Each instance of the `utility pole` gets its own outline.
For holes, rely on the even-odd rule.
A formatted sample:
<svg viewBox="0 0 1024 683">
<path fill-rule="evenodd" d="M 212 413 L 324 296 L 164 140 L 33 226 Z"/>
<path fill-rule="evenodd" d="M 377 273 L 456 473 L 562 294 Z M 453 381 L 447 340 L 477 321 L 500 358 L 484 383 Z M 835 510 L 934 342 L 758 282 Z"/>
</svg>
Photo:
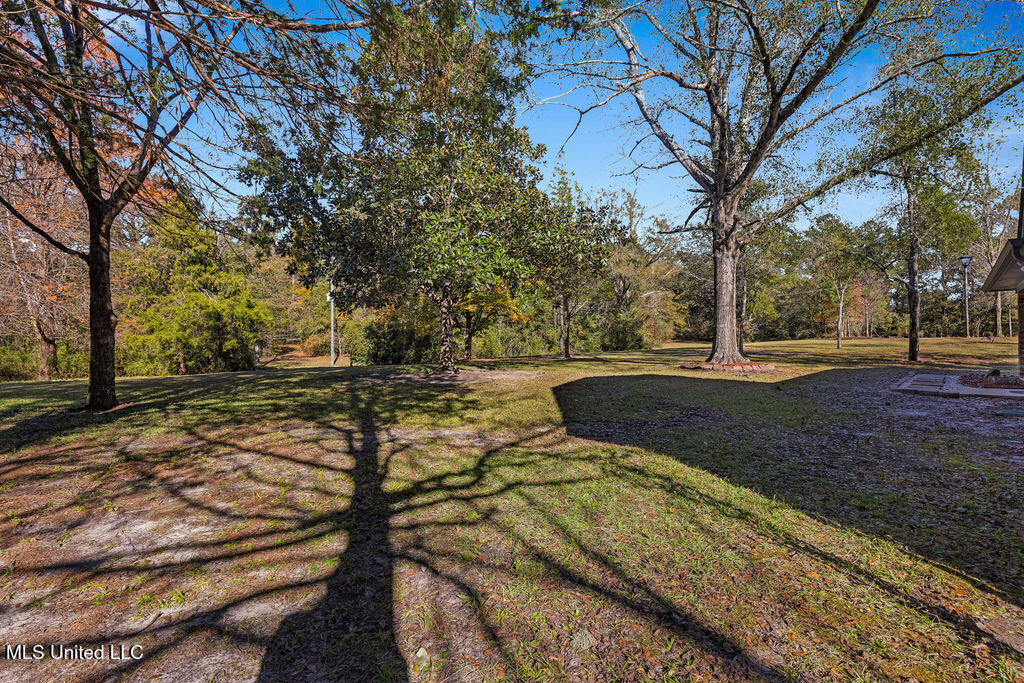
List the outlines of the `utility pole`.
<svg viewBox="0 0 1024 683">
<path fill-rule="evenodd" d="M 332 282 L 331 280 L 328 295 L 328 299 L 330 303 L 330 364 L 332 368 L 335 364 L 336 360 L 335 327 L 335 303 L 332 295 L 334 290 L 333 280 Z"/>
</svg>

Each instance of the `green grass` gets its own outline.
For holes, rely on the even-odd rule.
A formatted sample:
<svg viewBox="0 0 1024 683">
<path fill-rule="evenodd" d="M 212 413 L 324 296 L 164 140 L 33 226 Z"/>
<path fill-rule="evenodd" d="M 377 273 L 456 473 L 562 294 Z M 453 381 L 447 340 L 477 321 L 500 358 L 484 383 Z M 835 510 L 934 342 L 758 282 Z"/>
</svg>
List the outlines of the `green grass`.
<svg viewBox="0 0 1024 683">
<path fill-rule="evenodd" d="M 25 642 L 43 629 L 60 642 L 89 642 L 127 632 L 148 651 L 142 661 L 81 664 L 77 675 L 115 674 L 284 679 L 299 677 L 454 679 L 855 680 L 1021 680 L 1024 637 L 1024 455 L 1020 420 L 994 415 L 1001 402 L 939 399 L 894 393 L 889 388 L 909 371 L 956 372 L 1015 367 L 1015 342 L 923 340 L 924 364 L 904 364 L 905 340 L 852 340 L 839 352 L 827 341 L 751 344 L 752 358 L 777 364 L 777 373 L 744 377 L 681 370 L 680 362 L 707 352 L 700 344 L 680 344 L 650 352 L 606 354 L 567 361 L 534 358 L 470 363 L 456 384 L 421 378 L 405 369 L 311 368 L 118 382 L 123 408 L 97 415 L 74 411 L 85 395 L 81 381 L 0 385 L 0 606 L 15 619 L 0 627 L 0 641 Z M 24 680 L 57 674 L 57 662 L 17 664 Z"/>
</svg>

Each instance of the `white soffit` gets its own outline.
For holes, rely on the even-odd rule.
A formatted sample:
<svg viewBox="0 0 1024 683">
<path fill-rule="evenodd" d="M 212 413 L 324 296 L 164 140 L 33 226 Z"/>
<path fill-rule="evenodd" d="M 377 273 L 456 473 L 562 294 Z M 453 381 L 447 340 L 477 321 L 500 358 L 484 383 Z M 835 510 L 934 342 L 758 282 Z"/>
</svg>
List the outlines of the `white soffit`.
<svg viewBox="0 0 1024 683">
<path fill-rule="evenodd" d="M 1006 241 L 994 266 L 988 275 L 982 287 L 983 291 L 993 292 L 998 291 L 1019 291 L 1024 290 L 1024 268 L 1014 260 L 1010 243 Z"/>
</svg>

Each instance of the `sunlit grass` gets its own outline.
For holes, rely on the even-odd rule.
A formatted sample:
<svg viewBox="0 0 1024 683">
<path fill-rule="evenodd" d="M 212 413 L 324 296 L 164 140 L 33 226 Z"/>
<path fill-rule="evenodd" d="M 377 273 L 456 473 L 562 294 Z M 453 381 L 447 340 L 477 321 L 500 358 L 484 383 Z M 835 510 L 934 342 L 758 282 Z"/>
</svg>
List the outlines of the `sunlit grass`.
<svg viewBox="0 0 1024 683">
<path fill-rule="evenodd" d="M 1015 341 L 923 340 L 924 364 L 904 363 L 905 340 L 848 340 L 840 352 L 827 340 L 748 344 L 751 357 L 777 365 L 777 373 L 747 377 L 682 370 L 681 362 L 707 353 L 704 344 L 676 344 L 654 351 L 584 356 L 569 362 L 538 358 L 474 362 L 454 384 L 420 377 L 407 368 L 359 369 L 302 368 L 196 377 L 125 380 L 118 384 L 125 407 L 99 415 L 72 411 L 84 398 L 83 382 L 10 384 L 0 387 L 0 598 L 11 619 L 0 640 L 23 640 L 41 629 L 70 640 L 96 638 L 126 620 L 157 624 L 137 638 L 151 655 L 121 672 L 154 677 L 210 660 L 205 676 L 253 677 L 273 652 L 288 652 L 297 670 L 400 672 L 403 662 L 422 677 L 458 677 L 471 666 L 483 678 L 629 678 L 665 680 L 819 679 L 1015 680 L 1020 678 L 1024 591 L 1024 454 L 1007 439 L 1022 423 L 994 415 L 995 402 L 938 399 L 893 393 L 890 388 L 909 371 L 952 372 L 1014 367 Z M 38 669 L 19 669 L 26 677 L 47 678 Z"/>
</svg>

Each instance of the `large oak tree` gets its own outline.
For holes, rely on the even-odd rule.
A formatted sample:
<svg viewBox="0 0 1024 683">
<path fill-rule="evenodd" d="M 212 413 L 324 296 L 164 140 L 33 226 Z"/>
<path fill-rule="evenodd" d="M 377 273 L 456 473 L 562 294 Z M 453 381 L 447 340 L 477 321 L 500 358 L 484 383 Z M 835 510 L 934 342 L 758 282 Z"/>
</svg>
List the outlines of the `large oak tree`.
<svg viewBox="0 0 1024 683">
<path fill-rule="evenodd" d="M 791 2 L 787 0 L 687 0 L 683 2 L 641 2 L 577 3 L 559 16 L 574 16 L 573 28 L 538 62 L 537 75 L 569 84 L 559 101 L 577 107 L 581 115 L 625 99 L 637 141 L 630 154 L 639 169 L 677 168 L 697 198 L 691 217 L 705 214 L 713 236 L 716 324 L 711 360 L 719 364 L 745 361 L 737 346 L 736 271 L 741 252 L 755 244 L 762 229 L 810 201 L 961 122 L 1024 81 L 1020 66 L 1021 54 L 1013 25 L 994 28 L 983 35 L 977 25 L 986 4 L 978 2 L 877 0 Z M 863 144 L 843 136 L 858 129 L 855 112 L 891 82 L 917 73 L 935 64 L 955 75 L 959 85 L 943 103 L 943 116 L 932 128 L 884 145 Z M 745 196 L 759 179 L 786 189 L 766 211 L 755 214 L 742 211 Z M 825 152 L 824 164 L 816 165 L 808 147 Z"/>
</svg>

